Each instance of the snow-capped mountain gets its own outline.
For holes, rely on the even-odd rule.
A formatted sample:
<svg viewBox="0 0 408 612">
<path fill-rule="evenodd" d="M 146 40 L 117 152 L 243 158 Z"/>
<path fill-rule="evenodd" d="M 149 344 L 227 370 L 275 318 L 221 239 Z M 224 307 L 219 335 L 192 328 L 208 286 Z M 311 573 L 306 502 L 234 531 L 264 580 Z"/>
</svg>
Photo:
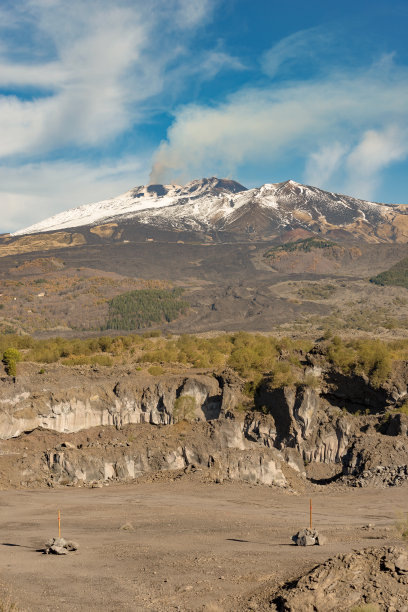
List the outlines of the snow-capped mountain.
<svg viewBox="0 0 408 612">
<path fill-rule="evenodd" d="M 379 204 L 321 190 L 315 187 L 302 185 L 291 180 L 280 183 L 266 184 L 259 188 L 247 189 L 234 180 L 213 178 L 192 181 L 185 186 L 175 185 L 152 185 L 137 187 L 116 198 L 78 207 L 56 215 L 36 224 L 16 232 L 14 236 L 108 223 L 134 222 L 166 229 L 182 230 L 227 231 L 281 231 L 286 229 L 303 228 L 312 231 L 326 232 L 335 229 L 346 228 L 355 235 L 374 232 L 381 240 L 381 228 L 384 224 L 389 225 L 397 218 L 408 214 L 407 206 Z"/>
</svg>

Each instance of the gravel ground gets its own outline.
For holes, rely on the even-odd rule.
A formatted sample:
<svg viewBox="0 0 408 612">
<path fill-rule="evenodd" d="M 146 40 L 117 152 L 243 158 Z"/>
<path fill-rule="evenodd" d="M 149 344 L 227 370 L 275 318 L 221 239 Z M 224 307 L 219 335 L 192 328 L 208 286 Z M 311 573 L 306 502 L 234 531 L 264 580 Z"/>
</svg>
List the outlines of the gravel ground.
<svg viewBox="0 0 408 612">
<path fill-rule="evenodd" d="M 309 524 L 309 496 L 282 492 L 266 487 L 236 483 L 208 484 L 187 478 L 181 480 L 113 486 L 93 489 L 67 489 L 16 491 L 1 491 L 0 503 L 0 581 L 10 586 L 12 598 L 22 609 L 36 611 L 59 610 L 64 611 L 89 610 L 222 611 L 248 610 L 253 594 L 270 592 L 282 582 L 299 576 L 333 555 L 369 546 L 382 546 L 398 542 L 394 524 L 399 512 L 407 510 L 408 486 L 384 490 L 358 489 L 335 491 L 324 489 L 313 494 L 314 525 L 329 538 L 325 547 L 298 548 L 291 544 L 290 537 L 297 530 Z M 79 543 L 80 551 L 61 557 L 39 553 L 48 538 L 57 535 L 57 514 L 59 508 L 62 516 L 62 535 Z"/>
</svg>

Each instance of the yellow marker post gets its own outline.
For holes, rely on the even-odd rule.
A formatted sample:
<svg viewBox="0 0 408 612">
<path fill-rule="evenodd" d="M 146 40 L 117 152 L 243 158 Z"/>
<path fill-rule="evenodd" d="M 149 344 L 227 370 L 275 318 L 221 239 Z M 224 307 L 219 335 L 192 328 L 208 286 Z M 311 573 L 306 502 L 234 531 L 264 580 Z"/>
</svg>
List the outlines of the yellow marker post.
<svg viewBox="0 0 408 612">
<path fill-rule="evenodd" d="M 310 529 L 312 529 L 312 500 L 310 497 Z"/>
<path fill-rule="evenodd" d="M 60 510 L 58 510 L 58 537 L 61 538 L 61 521 Z"/>
</svg>

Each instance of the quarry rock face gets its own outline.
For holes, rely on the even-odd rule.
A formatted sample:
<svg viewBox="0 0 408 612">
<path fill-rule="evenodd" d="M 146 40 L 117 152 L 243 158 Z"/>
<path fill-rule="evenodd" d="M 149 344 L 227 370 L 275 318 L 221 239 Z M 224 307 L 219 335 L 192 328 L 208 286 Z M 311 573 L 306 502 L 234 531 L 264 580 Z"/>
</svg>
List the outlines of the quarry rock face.
<svg viewBox="0 0 408 612">
<path fill-rule="evenodd" d="M 173 412 L 177 398 L 185 396 L 193 399 L 194 412 L 188 418 L 200 420 L 208 420 L 218 418 L 222 408 L 233 407 L 234 399 L 226 383 L 222 390 L 214 377 L 200 375 L 193 377 L 176 376 L 156 381 L 152 378 L 149 382 L 139 377 L 126 376 L 118 382 L 110 383 L 104 379 L 100 383 L 86 380 L 83 385 L 71 382 L 63 388 L 51 388 L 38 391 L 21 381 L 18 385 L 7 384 L 1 388 L 0 439 L 7 439 L 39 427 L 67 433 L 102 425 L 112 425 L 119 428 L 129 423 L 150 423 L 156 425 L 173 423 L 177 417 Z"/>
<path fill-rule="evenodd" d="M 242 393 L 243 381 L 232 371 L 217 373 L 188 372 L 179 374 L 166 374 L 155 377 L 125 369 L 104 372 L 93 369 L 67 369 L 56 366 L 49 376 L 38 381 L 36 373 L 29 372 L 14 383 L 6 379 L 0 387 L 0 444 L 0 453 L 6 457 L 5 442 L 26 432 L 47 431 L 65 435 L 89 431 L 96 428 L 123 431 L 130 427 L 137 428 L 118 443 L 85 440 L 79 444 L 66 439 L 46 448 L 34 458 L 17 460 L 15 479 L 25 483 L 74 485 L 129 480 L 162 471 L 198 469 L 210 470 L 215 479 L 241 480 L 268 485 L 289 486 L 292 478 L 305 478 L 308 465 L 316 464 L 335 466 L 336 473 L 354 486 L 397 486 L 408 480 L 407 415 L 393 412 L 383 415 L 390 397 L 388 389 L 373 390 L 367 385 L 371 406 L 381 412 L 369 414 L 349 413 L 344 405 L 349 401 L 342 379 L 340 386 L 335 388 L 336 375 L 326 384 L 322 375 L 319 388 L 305 386 L 274 388 L 266 377 L 255 394 L 255 409 L 244 411 L 237 409 L 246 400 Z M 186 432 L 179 435 L 177 425 L 188 424 Z M 341 407 L 334 404 L 335 395 L 342 398 Z M 146 431 L 156 432 L 154 441 L 147 436 Z"/>
<path fill-rule="evenodd" d="M 281 450 L 285 448 L 295 448 L 306 462 L 317 461 L 325 463 L 339 463 L 347 448 L 353 432 L 352 420 L 341 414 L 338 408 L 333 408 L 323 401 L 318 391 L 310 388 L 293 388 L 271 389 L 266 382 L 265 387 L 260 389 L 257 401 L 268 406 L 269 414 L 265 417 L 248 419 L 248 433 L 263 441 L 266 446 L 273 446 Z"/>
<path fill-rule="evenodd" d="M 186 437 L 182 444 L 178 438 L 171 441 L 162 439 L 147 447 L 143 442 L 136 441 L 132 444 L 110 445 L 92 444 L 84 448 L 59 447 L 46 452 L 45 457 L 48 477 L 55 483 L 70 484 L 102 482 L 112 480 L 126 481 L 140 476 L 158 471 L 197 469 L 210 469 L 216 479 L 238 480 L 267 485 L 286 486 L 286 479 L 282 470 L 286 460 L 279 451 L 258 446 L 253 448 L 246 442 L 240 424 L 225 419 L 210 423 L 196 423 L 195 435 Z"/>
</svg>

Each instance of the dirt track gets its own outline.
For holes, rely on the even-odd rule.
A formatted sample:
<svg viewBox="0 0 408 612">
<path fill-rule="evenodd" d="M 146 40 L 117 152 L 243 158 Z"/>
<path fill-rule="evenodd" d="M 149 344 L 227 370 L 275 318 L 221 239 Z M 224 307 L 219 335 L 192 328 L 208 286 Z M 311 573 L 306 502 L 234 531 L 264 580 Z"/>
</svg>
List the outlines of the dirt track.
<svg viewBox="0 0 408 612">
<path fill-rule="evenodd" d="M 291 545 L 290 538 L 294 531 L 308 524 L 309 500 L 307 496 L 296 496 L 265 487 L 236 484 L 205 484 L 186 479 L 173 482 L 157 482 L 96 489 L 72 489 L 21 491 L 1 491 L 0 496 L 0 580 L 11 587 L 13 599 L 24 609 L 36 611 L 55 610 L 113 610 L 198 611 L 247 610 L 251 593 L 266 593 L 281 582 L 295 577 L 336 553 L 395 541 L 394 523 L 399 511 L 407 511 L 408 487 L 378 490 L 358 489 L 316 493 L 313 498 L 315 526 L 329 536 L 329 543 L 323 547 L 298 548 Z M 57 508 L 62 512 L 62 535 L 79 543 L 81 550 L 66 557 L 47 556 L 38 552 L 47 538 L 57 534 Z M 369 523 L 375 523 L 375 529 L 363 529 Z M 129 523 L 135 530 L 120 528 Z"/>
</svg>

